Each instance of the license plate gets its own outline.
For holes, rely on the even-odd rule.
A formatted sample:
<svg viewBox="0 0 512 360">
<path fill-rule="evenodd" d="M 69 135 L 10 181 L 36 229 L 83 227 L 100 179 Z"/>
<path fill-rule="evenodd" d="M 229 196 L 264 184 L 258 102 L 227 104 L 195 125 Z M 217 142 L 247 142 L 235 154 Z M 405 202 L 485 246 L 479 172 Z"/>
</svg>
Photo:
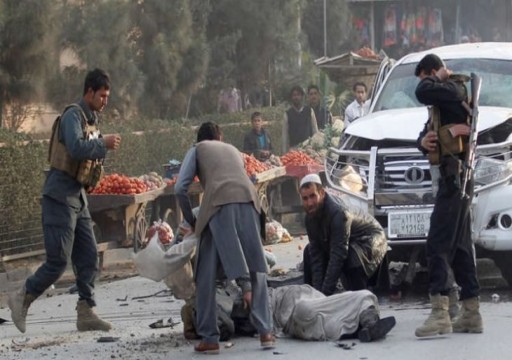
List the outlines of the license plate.
<svg viewBox="0 0 512 360">
<path fill-rule="evenodd" d="M 433 209 L 426 209 L 424 210 L 403 211 L 391 212 L 388 213 L 388 237 L 392 238 L 427 237 L 430 225 L 430 217 Z"/>
</svg>

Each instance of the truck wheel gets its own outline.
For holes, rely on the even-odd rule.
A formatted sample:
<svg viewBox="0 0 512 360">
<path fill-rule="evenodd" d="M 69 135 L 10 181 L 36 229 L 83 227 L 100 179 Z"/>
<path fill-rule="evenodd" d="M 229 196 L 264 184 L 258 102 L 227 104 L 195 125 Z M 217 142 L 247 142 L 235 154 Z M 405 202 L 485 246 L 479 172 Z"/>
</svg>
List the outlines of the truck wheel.
<svg viewBox="0 0 512 360">
<path fill-rule="evenodd" d="M 512 251 L 503 251 L 499 252 L 495 252 L 492 254 L 492 258 L 496 266 L 500 269 L 502 276 L 507 282 L 510 288 L 512 285 L 512 261 L 511 263 L 512 255 Z"/>
</svg>

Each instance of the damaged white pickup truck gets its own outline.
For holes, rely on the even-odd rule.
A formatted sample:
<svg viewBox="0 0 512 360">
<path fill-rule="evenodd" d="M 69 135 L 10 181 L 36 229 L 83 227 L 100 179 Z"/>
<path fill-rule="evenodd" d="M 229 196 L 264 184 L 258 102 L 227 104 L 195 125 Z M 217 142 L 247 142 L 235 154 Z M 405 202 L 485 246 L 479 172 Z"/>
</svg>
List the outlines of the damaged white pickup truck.
<svg viewBox="0 0 512 360">
<path fill-rule="evenodd" d="M 396 62 L 384 77 L 376 79 L 376 95 L 372 98 L 369 114 L 352 123 L 347 129 L 339 149 L 331 148 L 325 163 L 327 180 L 330 186 L 343 194 L 343 198 L 352 205 L 372 213 L 386 229 L 391 249 L 390 260 L 414 261 L 421 255 L 429 228 L 429 221 L 434 202 L 429 164 L 425 156 L 416 149 L 416 140 L 428 117 L 427 108 L 420 104 L 415 97 L 415 88 L 419 81 L 414 75 L 415 66 L 425 54 L 434 53 L 442 58 L 454 73 L 470 75 L 473 71 L 483 79 L 479 105 L 477 160 L 475 172 L 475 194 L 472 205 L 472 234 L 478 257 L 490 257 L 500 269 L 504 277 L 512 287 L 512 135 L 512 43 L 474 43 L 440 47 L 423 52 L 410 54 Z"/>
</svg>

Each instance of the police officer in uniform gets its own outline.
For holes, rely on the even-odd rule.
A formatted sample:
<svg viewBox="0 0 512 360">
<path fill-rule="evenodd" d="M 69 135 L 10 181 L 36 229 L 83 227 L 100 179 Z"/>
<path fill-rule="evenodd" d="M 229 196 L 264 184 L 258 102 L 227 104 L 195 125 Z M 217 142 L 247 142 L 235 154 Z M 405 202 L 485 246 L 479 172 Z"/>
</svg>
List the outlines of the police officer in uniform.
<svg viewBox="0 0 512 360">
<path fill-rule="evenodd" d="M 44 185 L 42 197 L 42 218 L 46 259 L 33 275 L 28 278 L 20 290 L 9 295 L 8 302 L 14 324 L 23 334 L 26 329 L 26 318 L 29 305 L 64 274 L 69 257 L 75 270 L 79 299 L 77 306 L 77 327 L 79 331 L 98 330 L 109 331 L 112 325 L 97 316 L 92 309 L 96 304 L 94 296 L 94 283 L 98 270 L 98 257 L 96 240 L 93 233 L 91 217 L 88 208 L 85 186 L 92 185 L 91 178 L 98 182 L 101 172 L 101 159 L 105 158 L 107 150 L 117 150 L 121 140 L 120 135 L 109 135 L 102 138 L 97 128 L 99 114 L 107 104 L 110 91 L 110 80 L 108 74 L 99 68 L 89 72 L 85 79 L 83 97 L 78 103 L 67 107 L 62 116 L 57 119 L 53 127 L 49 153 L 50 169 Z"/>
<path fill-rule="evenodd" d="M 483 329 L 482 319 L 479 310 L 479 285 L 477 280 L 473 246 L 470 234 L 470 224 L 469 201 L 461 197 L 462 178 L 462 168 L 470 130 L 468 122 L 467 90 L 463 81 L 458 81 L 446 67 L 441 59 L 433 54 L 428 54 L 417 65 L 415 75 L 421 79 L 416 89 L 416 96 L 421 103 L 431 106 L 431 118 L 418 138 L 418 148 L 429 156 L 429 160 L 439 167 L 440 173 L 439 186 L 431 219 L 431 223 L 426 246 L 429 275 L 429 292 L 433 311 L 423 325 L 417 328 L 415 333 L 418 338 L 453 332 L 481 333 Z M 449 274 L 451 266 L 457 283 L 461 288 L 460 299 L 463 303 L 462 314 L 452 323 L 448 312 L 449 304 Z M 472 182 L 465 191 L 472 191 Z"/>
</svg>

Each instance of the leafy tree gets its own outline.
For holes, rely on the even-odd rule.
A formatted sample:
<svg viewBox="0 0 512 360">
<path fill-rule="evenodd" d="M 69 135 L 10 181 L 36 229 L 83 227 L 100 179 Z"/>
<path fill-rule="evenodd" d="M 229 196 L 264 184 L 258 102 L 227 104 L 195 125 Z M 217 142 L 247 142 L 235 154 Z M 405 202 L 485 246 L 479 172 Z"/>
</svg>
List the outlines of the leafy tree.
<svg viewBox="0 0 512 360">
<path fill-rule="evenodd" d="M 245 92 L 255 86 L 271 86 L 270 82 L 290 72 L 299 71 L 297 59 L 300 55 L 300 35 L 299 28 L 300 0 L 279 1 L 267 0 L 254 1 L 248 0 L 218 0 L 211 3 L 212 8 L 207 29 L 208 42 L 211 49 L 211 58 L 205 91 L 209 94 L 210 102 L 215 102 L 218 91 L 230 83 L 234 82 Z"/>
<path fill-rule="evenodd" d="M 206 41 L 206 27 L 208 20 L 208 16 L 211 10 L 209 3 L 202 0 L 190 0 L 190 9 L 192 16 L 192 41 L 188 50 L 184 53 L 182 65 L 177 74 L 177 85 L 174 93 L 170 100 L 170 106 L 172 114 L 176 117 L 184 117 L 184 115 L 188 115 L 191 96 L 197 92 L 200 87 L 204 84 L 205 77 L 208 69 L 210 56 L 210 50 Z"/>
<path fill-rule="evenodd" d="M 326 18 L 327 48 L 326 55 L 330 57 L 338 55 L 344 50 L 342 46 L 348 38 L 350 30 L 350 13 L 346 1 L 332 0 L 325 0 L 326 10 Z M 317 58 L 324 56 L 324 0 L 309 0 L 305 2 L 305 7 L 302 13 L 302 27 L 307 39 L 308 46 L 314 57 Z"/>
<path fill-rule="evenodd" d="M 69 50 L 77 56 L 75 62 L 63 68 L 56 72 L 50 85 L 53 103 L 58 109 L 62 108 L 71 101 L 80 97 L 83 91 L 83 82 L 87 71 L 97 67 L 102 68 L 110 74 L 112 82 L 112 87 L 109 109 L 109 113 L 117 113 L 122 117 L 128 116 L 136 108 L 134 104 L 142 93 L 145 79 L 136 62 L 137 49 L 135 45 L 136 33 L 131 23 L 129 2 L 122 0 L 91 0 L 80 2 L 68 0 L 63 0 L 60 9 L 60 51 Z"/>
<path fill-rule="evenodd" d="M 141 110 L 146 114 L 163 119 L 170 117 L 172 113 L 171 100 L 178 85 L 178 74 L 182 68 L 184 57 L 188 52 L 192 44 L 192 14 L 190 8 L 190 1 L 184 0 L 142 0 L 137 2 L 132 17 L 138 36 L 136 40 L 137 54 L 137 63 L 141 72 L 145 74 L 144 95 L 139 102 Z"/>
<path fill-rule="evenodd" d="M 8 122 L 14 128 L 19 127 L 25 118 L 23 114 L 27 111 L 28 104 L 41 98 L 45 75 L 52 65 L 51 42 L 53 31 L 52 19 L 54 6 L 52 0 L 0 0 L 0 126 L 5 122 L 4 117 L 8 111 L 16 116 Z M 13 109 L 20 109 L 20 112 L 13 113 Z"/>
</svg>

